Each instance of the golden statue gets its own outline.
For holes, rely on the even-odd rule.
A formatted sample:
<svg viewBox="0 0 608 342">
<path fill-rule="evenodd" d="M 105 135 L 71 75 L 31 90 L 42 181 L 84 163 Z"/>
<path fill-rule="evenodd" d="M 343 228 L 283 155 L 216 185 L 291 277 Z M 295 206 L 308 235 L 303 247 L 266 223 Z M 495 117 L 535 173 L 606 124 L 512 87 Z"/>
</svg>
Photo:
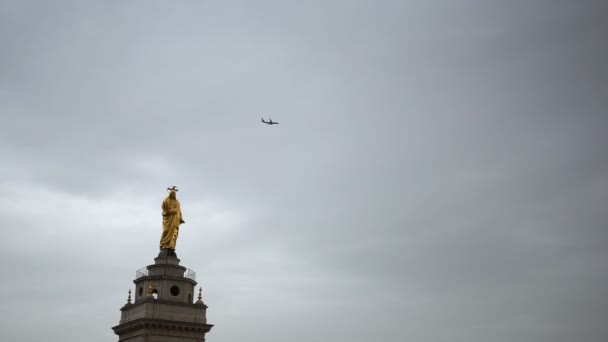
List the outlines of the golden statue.
<svg viewBox="0 0 608 342">
<path fill-rule="evenodd" d="M 179 230 L 179 225 L 186 222 L 182 218 L 180 204 L 176 197 L 177 188 L 174 186 L 166 189 L 169 190 L 169 194 L 162 203 L 163 230 L 160 241 L 160 247 L 161 251 L 167 249 L 168 251 L 168 255 L 175 255 L 175 248 Z"/>
</svg>

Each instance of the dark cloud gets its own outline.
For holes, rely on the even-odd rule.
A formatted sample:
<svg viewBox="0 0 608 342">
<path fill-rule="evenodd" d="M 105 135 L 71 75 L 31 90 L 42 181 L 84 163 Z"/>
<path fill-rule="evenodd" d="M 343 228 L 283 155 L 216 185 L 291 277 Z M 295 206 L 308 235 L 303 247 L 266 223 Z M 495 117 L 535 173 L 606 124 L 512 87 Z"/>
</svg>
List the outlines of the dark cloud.
<svg viewBox="0 0 608 342">
<path fill-rule="evenodd" d="M 0 243 L 1 267 L 9 275 L 0 287 L 7 298 L 2 307 L 2 340 L 110 340 L 136 269 L 152 263 L 160 233 L 159 208 L 166 186 L 177 184 L 187 225 L 180 231 L 178 253 L 184 265 L 195 269 L 209 305 L 209 319 L 215 326 L 208 339 L 222 341 L 247 338 L 254 341 L 304 340 L 531 341 L 602 341 L 606 334 L 607 216 L 603 207 L 608 198 L 607 117 L 607 50 L 603 43 L 605 7 L 601 1 L 533 1 L 489 2 L 472 0 L 445 3 L 389 1 L 286 2 L 222 2 L 110 1 L 0 2 L 0 190 L 0 212 L 6 237 Z M 259 124 L 260 115 L 282 123 L 272 128 Z"/>
</svg>

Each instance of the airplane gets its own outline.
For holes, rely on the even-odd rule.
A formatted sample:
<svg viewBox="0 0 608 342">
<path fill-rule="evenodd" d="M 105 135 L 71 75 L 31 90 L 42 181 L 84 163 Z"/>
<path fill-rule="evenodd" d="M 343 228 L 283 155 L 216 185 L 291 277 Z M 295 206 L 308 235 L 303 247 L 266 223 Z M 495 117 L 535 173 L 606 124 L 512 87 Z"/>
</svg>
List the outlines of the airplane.
<svg viewBox="0 0 608 342">
<path fill-rule="evenodd" d="M 269 121 L 265 121 L 262 117 L 261 119 L 262 123 L 264 123 L 269 125 L 280 124 L 277 122 L 272 121 L 271 117 L 270 119 L 269 117 Z"/>
</svg>

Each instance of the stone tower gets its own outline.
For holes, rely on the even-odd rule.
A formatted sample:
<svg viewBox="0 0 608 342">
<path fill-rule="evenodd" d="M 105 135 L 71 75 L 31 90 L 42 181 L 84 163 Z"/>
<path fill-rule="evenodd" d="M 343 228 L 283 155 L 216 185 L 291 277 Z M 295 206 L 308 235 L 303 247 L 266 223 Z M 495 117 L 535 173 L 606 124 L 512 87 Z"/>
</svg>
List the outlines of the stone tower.
<svg viewBox="0 0 608 342">
<path fill-rule="evenodd" d="M 121 309 L 121 318 L 119 324 L 112 328 L 119 337 L 118 342 L 200 342 L 205 341 L 205 334 L 210 331 L 213 325 L 207 324 L 206 313 L 207 306 L 203 302 L 199 291 L 198 298 L 195 302 L 196 290 L 195 272 L 179 265 L 180 259 L 173 253 L 163 249 L 155 260 L 155 263 L 139 270 L 136 273 L 134 298 L 132 304 L 130 296 L 127 303 Z"/>
</svg>

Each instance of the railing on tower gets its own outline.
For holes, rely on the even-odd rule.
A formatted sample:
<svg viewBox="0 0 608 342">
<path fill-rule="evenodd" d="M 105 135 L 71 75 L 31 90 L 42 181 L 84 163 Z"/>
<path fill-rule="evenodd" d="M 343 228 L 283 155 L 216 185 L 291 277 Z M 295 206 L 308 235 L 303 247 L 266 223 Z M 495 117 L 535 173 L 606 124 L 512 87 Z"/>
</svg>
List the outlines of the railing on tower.
<svg viewBox="0 0 608 342">
<path fill-rule="evenodd" d="M 147 267 L 143 267 L 137 270 L 136 269 L 136 273 L 135 280 L 136 280 L 142 277 L 148 276 L 148 271 Z M 189 268 L 185 270 L 184 275 L 185 278 L 191 279 L 196 281 L 196 272 L 193 270 Z"/>
<path fill-rule="evenodd" d="M 184 274 L 184 277 L 187 278 L 194 280 L 196 280 L 196 275 L 195 271 L 191 269 L 187 269 Z"/>
<path fill-rule="evenodd" d="M 137 270 L 136 271 L 136 275 L 135 279 L 139 279 L 140 278 L 148 275 L 148 272 L 147 267 L 143 267 Z"/>
</svg>

